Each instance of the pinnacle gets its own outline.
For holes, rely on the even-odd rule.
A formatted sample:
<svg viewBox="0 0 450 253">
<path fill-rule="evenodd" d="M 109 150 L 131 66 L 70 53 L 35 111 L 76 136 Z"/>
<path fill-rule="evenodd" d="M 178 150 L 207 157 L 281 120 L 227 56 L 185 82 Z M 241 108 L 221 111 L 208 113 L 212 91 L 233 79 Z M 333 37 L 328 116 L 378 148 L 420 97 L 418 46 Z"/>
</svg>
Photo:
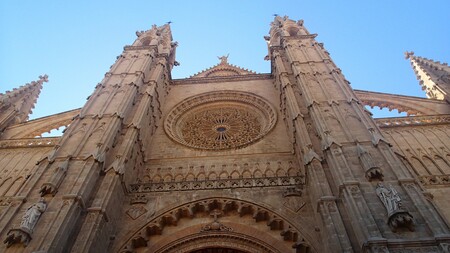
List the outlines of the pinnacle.
<svg viewBox="0 0 450 253">
<path fill-rule="evenodd" d="M 12 90 L 5 91 L 5 94 L 0 93 L 0 96 L 5 96 L 12 97 L 27 91 L 35 88 L 36 86 L 39 90 L 42 88 L 42 84 L 45 82 L 48 82 L 48 75 L 44 74 L 45 75 L 40 75 L 38 80 L 36 81 L 31 81 L 31 82 L 21 86 L 17 88 L 13 88 Z"/>
<path fill-rule="evenodd" d="M 405 55 L 405 59 L 408 59 L 415 54 L 414 53 L 413 51 L 408 52 L 407 50 L 404 54 Z"/>
</svg>

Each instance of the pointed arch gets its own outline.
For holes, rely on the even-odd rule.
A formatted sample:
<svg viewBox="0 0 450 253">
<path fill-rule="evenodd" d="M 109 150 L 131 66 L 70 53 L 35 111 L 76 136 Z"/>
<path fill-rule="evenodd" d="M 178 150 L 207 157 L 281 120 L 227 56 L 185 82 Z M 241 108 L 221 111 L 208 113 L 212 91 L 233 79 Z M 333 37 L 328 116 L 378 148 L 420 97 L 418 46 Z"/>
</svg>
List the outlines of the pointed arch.
<svg viewBox="0 0 450 253">
<path fill-rule="evenodd" d="M 241 177 L 240 173 L 236 170 L 234 170 L 230 175 L 231 178 L 233 179 L 237 179 Z"/>
<path fill-rule="evenodd" d="M 214 172 L 210 172 L 208 175 L 208 180 L 216 180 L 218 178 L 216 173 Z"/>
<path fill-rule="evenodd" d="M 288 170 L 288 176 L 298 176 L 299 174 L 299 173 L 298 169 L 294 168 L 295 167 L 290 167 Z"/>
<path fill-rule="evenodd" d="M 186 181 L 194 181 L 195 179 L 195 175 L 192 173 L 188 173 L 185 178 Z"/>
<path fill-rule="evenodd" d="M 0 196 L 5 196 L 5 195 L 9 188 L 11 184 L 12 179 L 13 178 L 9 177 L 3 180 L 3 181 L 0 185 Z"/>
<path fill-rule="evenodd" d="M 430 175 L 430 173 L 426 168 L 424 164 L 417 158 L 415 157 L 411 157 L 410 160 L 410 162 L 414 171 L 416 175 L 421 176 L 426 175 Z"/>
<path fill-rule="evenodd" d="M 162 178 L 160 174 L 157 174 L 153 176 L 152 181 L 152 182 L 157 183 L 162 182 Z"/>
<path fill-rule="evenodd" d="M 244 170 L 242 173 L 242 177 L 245 178 L 251 178 L 252 176 L 251 172 L 247 169 L 248 170 Z"/>
<path fill-rule="evenodd" d="M 179 174 L 175 175 L 174 180 L 178 182 L 181 181 L 183 181 L 184 177 L 180 172 Z"/>
<path fill-rule="evenodd" d="M 199 181 L 203 181 L 206 180 L 206 176 L 205 172 L 200 172 L 197 176 L 197 180 Z"/>
<path fill-rule="evenodd" d="M 173 176 L 169 173 L 167 173 L 164 177 L 164 182 L 168 182 L 173 181 Z"/>
<path fill-rule="evenodd" d="M 266 177 L 275 177 L 275 173 L 271 170 L 273 169 L 268 168 L 270 169 L 266 169 L 264 173 Z"/>
<path fill-rule="evenodd" d="M 25 181 L 23 177 L 20 177 L 15 180 L 14 181 L 9 188 L 5 194 L 5 196 L 15 196 L 18 192 L 24 183 Z"/>
<path fill-rule="evenodd" d="M 219 179 L 225 179 L 229 178 L 229 176 L 228 172 L 224 171 L 222 171 L 219 176 Z"/>
<path fill-rule="evenodd" d="M 435 156 L 434 159 L 436 163 L 436 164 L 443 173 L 444 174 L 450 174 L 450 166 L 447 161 L 446 161 L 440 156 Z"/>
<path fill-rule="evenodd" d="M 439 175 L 443 174 L 443 173 L 433 161 L 430 157 L 426 156 L 423 156 L 422 159 L 423 163 L 431 175 Z"/>
<path fill-rule="evenodd" d="M 276 172 L 276 176 L 278 177 L 282 177 L 287 176 L 287 174 L 285 170 L 281 168 L 278 168 Z"/>
<path fill-rule="evenodd" d="M 258 169 L 256 169 L 253 174 L 254 179 L 255 178 L 259 178 L 263 177 L 263 173 Z"/>
</svg>

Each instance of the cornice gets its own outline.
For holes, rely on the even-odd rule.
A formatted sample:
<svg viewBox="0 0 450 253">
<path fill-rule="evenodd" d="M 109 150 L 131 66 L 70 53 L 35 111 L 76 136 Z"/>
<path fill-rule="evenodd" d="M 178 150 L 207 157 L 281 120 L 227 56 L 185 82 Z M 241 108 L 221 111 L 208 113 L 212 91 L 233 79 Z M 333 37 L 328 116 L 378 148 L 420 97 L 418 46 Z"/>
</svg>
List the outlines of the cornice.
<svg viewBox="0 0 450 253">
<path fill-rule="evenodd" d="M 406 117 L 386 118 L 381 118 L 375 119 L 376 124 L 381 128 L 401 127 L 408 126 L 419 126 L 442 125 L 448 125 L 450 122 L 450 114 L 445 115 L 438 115 Z"/>
<path fill-rule="evenodd" d="M 60 139 L 60 137 L 49 137 L 47 138 L 40 138 L 9 140 L 1 140 L 0 143 L 0 149 L 17 148 L 24 148 L 45 147 L 52 147 L 56 145 Z"/>
<path fill-rule="evenodd" d="M 186 79 L 173 79 L 170 85 L 198 84 L 199 83 L 210 83 L 231 82 L 247 81 L 252 80 L 263 80 L 272 79 L 272 75 L 269 73 L 266 73 L 262 74 L 256 74 L 238 75 L 234 76 L 208 77 L 184 78 Z"/>
</svg>

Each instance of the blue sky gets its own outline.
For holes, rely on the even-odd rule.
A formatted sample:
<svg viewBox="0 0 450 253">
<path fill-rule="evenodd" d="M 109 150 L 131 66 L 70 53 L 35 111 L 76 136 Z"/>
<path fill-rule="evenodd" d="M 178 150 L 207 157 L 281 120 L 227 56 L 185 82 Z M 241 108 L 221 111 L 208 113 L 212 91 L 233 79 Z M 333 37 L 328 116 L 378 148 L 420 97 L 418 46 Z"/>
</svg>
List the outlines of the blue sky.
<svg viewBox="0 0 450 253">
<path fill-rule="evenodd" d="M 173 78 L 185 78 L 218 63 L 217 56 L 228 54 L 230 63 L 262 73 L 270 73 L 270 63 L 263 60 L 268 51 L 263 36 L 268 34 L 273 14 L 286 15 L 295 20 L 303 19 L 310 32 L 318 34 L 317 41 L 324 43 L 332 58 L 355 89 L 359 89 L 416 96 L 424 96 L 409 64 L 402 54 L 407 50 L 413 50 L 417 55 L 443 62 L 450 61 L 449 1 L 309 1 L 163 1 L 130 1 L 0 1 L 0 93 L 34 80 L 43 73 L 49 74 L 49 83 L 45 84 L 31 119 L 81 107 L 94 88 L 126 45 L 132 44 L 136 37 L 135 31 L 149 29 L 152 24 L 162 25 L 170 20 L 174 40 L 179 42 L 177 57 L 182 66 L 175 67 L 172 73 Z"/>
</svg>

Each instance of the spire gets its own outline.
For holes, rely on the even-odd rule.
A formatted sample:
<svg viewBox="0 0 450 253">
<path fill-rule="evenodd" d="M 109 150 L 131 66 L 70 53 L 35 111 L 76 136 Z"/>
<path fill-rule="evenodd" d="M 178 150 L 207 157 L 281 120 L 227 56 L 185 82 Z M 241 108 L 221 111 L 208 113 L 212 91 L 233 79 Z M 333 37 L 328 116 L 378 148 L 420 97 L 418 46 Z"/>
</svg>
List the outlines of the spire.
<svg viewBox="0 0 450 253">
<path fill-rule="evenodd" d="M 48 82 L 48 75 L 39 76 L 39 78 L 37 81 L 33 81 L 10 91 L 6 91 L 5 94 L 0 93 L 0 133 L 2 133 L 5 128 L 12 125 L 24 122 L 27 120 L 29 115 L 32 111 L 42 88 L 44 82 Z"/>
<path fill-rule="evenodd" d="M 414 55 L 414 52 L 405 52 L 405 58 L 410 60 L 411 64 L 418 79 L 421 85 L 423 90 L 425 90 L 427 97 L 432 99 L 445 100 L 450 103 L 450 68 L 447 63 L 442 63 L 434 61 L 430 59 L 420 57 Z"/>
<path fill-rule="evenodd" d="M 175 41 L 173 41 L 170 25 L 172 22 L 170 21 L 165 24 L 161 26 L 152 25 L 151 29 L 144 31 L 136 31 L 137 38 L 131 47 L 144 49 L 147 48 L 158 56 L 166 56 L 169 62 L 170 70 L 174 66 L 178 66 L 179 64 L 175 59 L 176 52 L 176 48 L 179 44 Z M 129 46 L 126 46 L 125 49 L 129 48 Z"/>
</svg>

